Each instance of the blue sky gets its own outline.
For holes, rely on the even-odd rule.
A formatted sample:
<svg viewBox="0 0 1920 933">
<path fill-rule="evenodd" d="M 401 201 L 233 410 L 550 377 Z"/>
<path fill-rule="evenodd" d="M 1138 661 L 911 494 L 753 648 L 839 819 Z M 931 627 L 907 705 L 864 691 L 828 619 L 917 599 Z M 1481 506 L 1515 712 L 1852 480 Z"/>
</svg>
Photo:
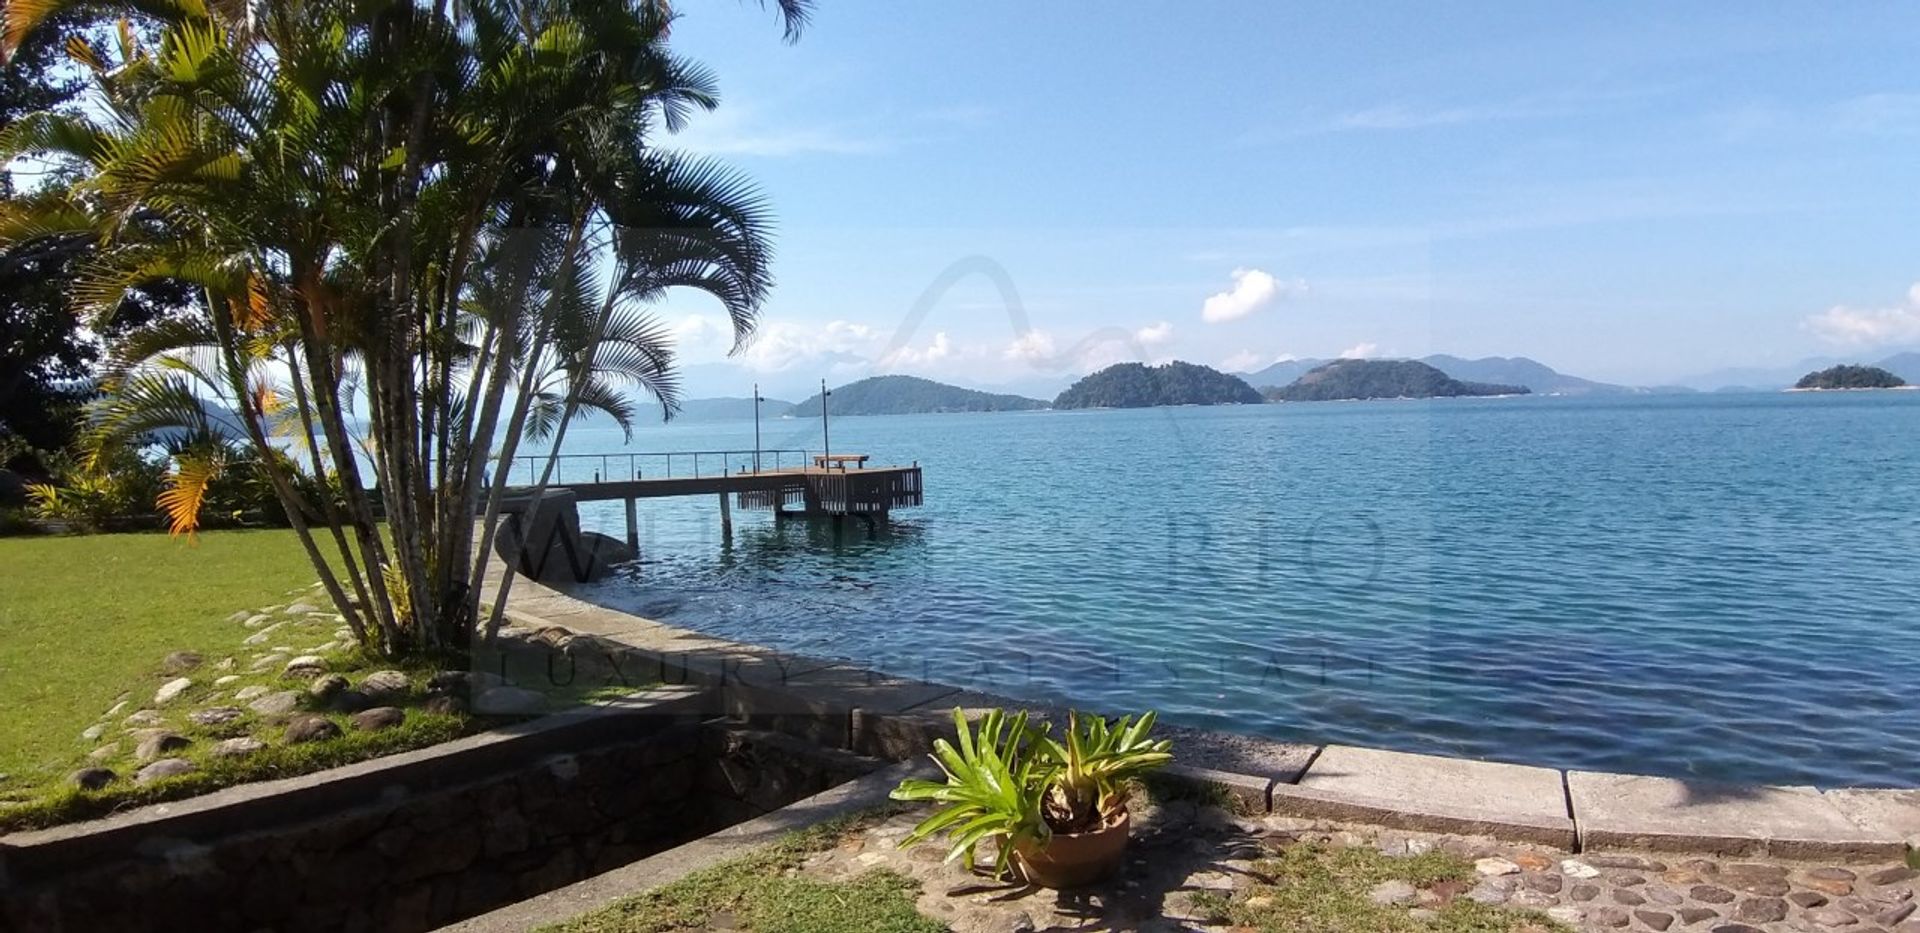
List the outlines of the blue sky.
<svg viewBox="0 0 1920 933">
<path fill-rule="evenodd" d="M 726 344 L 711 306 L 694 296 L 668 302 L 699 395 L 758 378 L 776 388 L 905 371 L 979 385 L 1042 386 L 1118 359 L 1184 359 L 1240 370 L 1286 355 L 1527 355 L 1588 378 L 1647 384 L 1728 366 L 1787 364 L 1813 355 L 1877 359 L 1920 339 L 1920 7 L 1850 4 L 1838 16 L 1809 5 L 1663 4 L 1370 4 L 1321 9 L 1262 3 L 1131 4 L 895 3 L 825 0 L 801 42 L 783 46 L 773 16 L 751 3 L 683 4 L 676 45 L 718 72 L 724 103 L 668 143 L 723 158 L 759 181 L 781 217 L 779 283 L 757 343 L 718 369 Z M 1026 315 L 1011 315 L 989 275 L 1003 272 Z"/>
</svg>

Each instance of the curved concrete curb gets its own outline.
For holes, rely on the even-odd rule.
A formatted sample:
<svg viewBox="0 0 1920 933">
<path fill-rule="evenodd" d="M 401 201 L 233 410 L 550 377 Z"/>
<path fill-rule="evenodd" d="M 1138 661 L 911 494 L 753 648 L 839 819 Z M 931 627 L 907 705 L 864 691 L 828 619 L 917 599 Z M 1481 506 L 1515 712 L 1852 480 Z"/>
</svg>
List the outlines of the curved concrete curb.
<svg viewBox="0 0 1920 933">
<path fill-rule="evenodd" d="M 1296 786 L 1274 787 L 1273 812 L 1354 822 L 1375 823 L 1398 829 L 1484 836 L 1572 849 L 1577 841 L 1576 827 L 1569 813 L 1560 773 L 1551 769 L 1501 763 L 1444 758 L 1344 746 L 1329 746 L 1322 751 Z"/>
<path fill-rule="evenodd" d="M 1813 788 L 1732 787 L 1641 776 L 1611 775 L 1339 746 L 1302 746 L 1243 736 L 1168 727 L 1177 733 L 1175 779 L 1223 793 L 1244 810 L 1380 825 L 1403 830 L 1477 835 L 1573 850 L 1614 848 L 1838 860 L 1898 860 L 1920 836 L 1920 791 L 1817 790 Z M 901 760 L 926 754 L 935 739 L 953 733 L 952 708 L 974 714 L 989 707 L 1034 708 L 1015 699 L 881 674 L 840 663 L 729 642 L 600 606 L 522 579 L 516 582 L 509 614 L 519 625 L 554 625 L 590 634 L 647 657 L 670 683 L 694 682 L 718 686 L 730 716 L 872 757 Z M 1039 708 L 1042 716 L 1061 717 L 1061 710 Z"/>
<path fill-rule="evenodd" d="M 1581 844 L 1588 848 L 1628 848 L 1664 852 L 1704 852 L 1719 855 L 1762 856 L 1786 859 L 1898 859 L 1905 853 L 1906 843 L 1890 826 L 1870 829 L 1848 818 L 1834 803 L 1812 787 L 1751 787 L 1683 781 L 1664 778 L 1575 771 L 1566 775 L 1570 800 L 1580 819 Z"/>
</svg>

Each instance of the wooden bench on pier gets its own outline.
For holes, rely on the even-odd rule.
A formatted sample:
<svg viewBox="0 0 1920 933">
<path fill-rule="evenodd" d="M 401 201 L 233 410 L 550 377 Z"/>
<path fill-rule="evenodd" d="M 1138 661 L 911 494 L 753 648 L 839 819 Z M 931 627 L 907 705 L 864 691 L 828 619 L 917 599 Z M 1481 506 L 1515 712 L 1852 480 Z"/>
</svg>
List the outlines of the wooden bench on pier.
<svg viewBox="0 0 1920 933">
<path fill-rule="evenodd" d="M 814 467 L 825 469 L 837 466 L 844 471 L 848 468 L 849 464 L 858 469 L 865 469 L 865 463 L 870 459 L 868 454 L 825 454 L 813 456 Z"/>
</svg>

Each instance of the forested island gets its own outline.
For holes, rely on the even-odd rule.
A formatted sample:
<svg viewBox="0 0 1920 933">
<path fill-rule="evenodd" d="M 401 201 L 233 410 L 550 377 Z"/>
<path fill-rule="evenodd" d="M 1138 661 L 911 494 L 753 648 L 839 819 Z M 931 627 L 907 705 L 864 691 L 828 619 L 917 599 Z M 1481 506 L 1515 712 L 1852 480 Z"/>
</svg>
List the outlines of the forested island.
<svg viewBox="0 0 1920 933">
<path fill-rule="evenodd" d="M 1526 387 L 1461 381 L 1448 376 L 1433 366 L 1413 360 L 1372 360 L 1342 359 L 1312 369 L 1288 386 L 1263 390 L 1264 397 L 1273 401 L 1309 401 L 1518 395 L 1530 393 Z"/>
<path fill-rule="evenodd" d="M 1116 364 L 1083 377 L 1058 396 L 1053 405 L 1056 409 L 1112 408 L 1135 408 L 1178 405 L 1260 404 L 1263 400 L 1260 394 L 1243 380 L 1202 365 L 1176 361 L 1157 366 L 1147 366 L 1137 362 Z"/>
<path fill-rule="evenodd" d="M 967 389 L 913 376 L 888 375 L 866 378 L 831 390 L 828 411 L 831 415 L 866 415 L 965 412 L 1020 411 L 1047 408 L 1047 402 L 1015 395 L 995 394 Z M 816 395 L 793 406 L 787 413 L 796 417 L 820 415 L 820 395 Z"/>
<path fill-rule="evenodd" d="M 1902 378 L 1882 368 L 1871 366 L 1842 364 L 1807 374 L 1794 385 L 1795 390 L 1871 389 L 1896 388 L 1908 385 Z"/>
</svg>

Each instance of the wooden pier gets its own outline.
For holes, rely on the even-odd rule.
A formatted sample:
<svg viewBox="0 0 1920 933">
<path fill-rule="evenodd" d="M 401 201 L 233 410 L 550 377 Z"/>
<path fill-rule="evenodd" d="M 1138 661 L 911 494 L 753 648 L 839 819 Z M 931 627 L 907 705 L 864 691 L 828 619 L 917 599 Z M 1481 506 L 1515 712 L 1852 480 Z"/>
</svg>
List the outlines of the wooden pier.
<svg viewBox="0 0 1920 933">
<path fill-rule="evenodd" d="M 561 455 L 548 488 L 569 490 L 576 501 L 624 501 L 628 546 L 638 547 L 637 501 L 642 499 L 716 495 L 720 503 L 723 533 L 731 534 L 731 508 L 770 510 L 781 518 L 798 517 L 843 520 L 851 515 L 871 527 L 887 520 L 892 510 L 923 505 L 922 475 L 920 465 L 868 467 L 865 455 L 810 456 L 799 450 L 763 450 L 759 451 L 700 451 L 657 453 Z M 515 458 L 527 462 L 527 480 L 530 484 L 544 467 L 546 457 Z"/>
</svg>

